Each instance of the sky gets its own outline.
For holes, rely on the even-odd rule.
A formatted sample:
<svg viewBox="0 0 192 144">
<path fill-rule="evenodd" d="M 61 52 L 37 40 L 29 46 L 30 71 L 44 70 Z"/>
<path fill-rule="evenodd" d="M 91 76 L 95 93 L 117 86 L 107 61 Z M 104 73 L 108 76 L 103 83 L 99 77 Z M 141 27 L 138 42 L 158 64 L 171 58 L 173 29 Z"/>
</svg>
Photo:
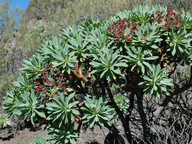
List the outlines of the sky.
<svg viewBox="0 0 192 144">
<path fill-rule="evenodd" d="M 26 9 L 28 5 L 30 0 L 12 0 L 14 8 L 15 7 Z"/>
</svg>

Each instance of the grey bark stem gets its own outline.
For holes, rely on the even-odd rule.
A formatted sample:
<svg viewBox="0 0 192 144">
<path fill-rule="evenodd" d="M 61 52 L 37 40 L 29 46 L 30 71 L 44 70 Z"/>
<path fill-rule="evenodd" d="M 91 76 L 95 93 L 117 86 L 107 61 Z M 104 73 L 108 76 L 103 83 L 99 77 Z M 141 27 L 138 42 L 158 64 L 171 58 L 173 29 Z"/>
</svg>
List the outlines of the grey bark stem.
<svg viewBox="0 0 192 144">
<path fill-rule="evenodd" d="M 147 122 L 146 115 L 144 111 L 143 104 L 143 94 L 141 92 L 137 92 L 136 94 L 137 98 L 137 102 L 138 110 L 141 120 L 143 131 L 143 137 L 145 142 L 147 142 L 147 136 L 149 133 L 149 128 L 147 126 Z"/>
<path fill-rule="evenodd" d="M 119 140 L 117 141 L 121 144 L 130 144 L 127 142 L 125 142 L 124 138 L 121 136 L 119 130 L 115 127 L 116 126 L 112 124 L 110 127 L 108 124 L 103 125 L 109 129 L 110 132 L 111 130 L 111 132 L 114 136 L 116 140 Z"/>
<path fill-rule="evenodd" d="M 111 101 L 111 105 L 114 109 L 115 107 L 115 110 L 119 117 L 123 125 L 124 131 L 127 139 L 129 143 L 131 143 L 133 139 L 132 140 L 131 130 L 130 132 L 129 121 L 128 123 L 123 115 L 123 113 L 116 104 L 114 100 L 113 95 L 107 81 L 105 80 L 104 79 L 105 84 L 109 97 Z"/>
</svg>

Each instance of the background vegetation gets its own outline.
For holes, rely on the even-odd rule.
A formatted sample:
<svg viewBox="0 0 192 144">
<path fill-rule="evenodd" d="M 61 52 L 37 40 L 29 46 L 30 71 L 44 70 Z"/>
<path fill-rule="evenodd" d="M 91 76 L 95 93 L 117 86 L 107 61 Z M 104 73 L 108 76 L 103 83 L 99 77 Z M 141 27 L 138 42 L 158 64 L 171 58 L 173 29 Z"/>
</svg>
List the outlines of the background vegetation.
<svg viewBox="0 0 192 144">
<path fill-rule="evenodd" d="M 10 82 L 14 80 L 17 75 L 18 70 L 21 66 L 22 60 L 28 58 L 41 46 L 42 42 L 51 37 L 58 34 L 62 29 L 69 25 L 75 24 L 79 24 L 92 16 L 97 17 L 101 19 L 106 19 L 118 12 L 127 9 L 131 10 L 135 6 L 144 4 L 153 5 L 158 4 L 165 5 L 171 9 L 180 10 L 184 9 L 192 13 L 190 6 L 192 2 L 191 0 L 160 0 L 162 1 L 156 0 L 96 0 L 98 1 L 92 0 L 31 0 L 28 8 L 24 14 L 23 10 L 12 8 L 9 0 L 0 0 L 0 21 L 1 19 L 0 28 L 0 88 L 0 97 L 4 96 L 6 90 L 10 88 L 11 84 Z"/>
<path fill-rule="evenodd" d="M 91 19 L 85 22 L 85 24 L 78 27 L 74 26 L 64 30 L 61 34 L 61 38 L 55 37 L 43 44 L 41 48 L 37 50 L 37 55 L 33 55 L 29 60 L 25 60 L 21 70 L 23 74 L 19 76 L 18 81 L 14 83 L 16 87 L 7 93 L 3 107 L 10 117 L 17 116 L 21 118 L 26 123 L 29 119 L 33 125 L 37 122 L 43 121 L 52 132 L 48 134 L 52 140 L 56 140 L 60 143 L 75 143 L 82 125 L 88 124 L 91 129 L 96 124 L 103 128 L 104 124 L 117 139 L 120 134 L 112 132 L 116 126 L 115 122 L 113 128 L 109 122 L 113 119 L 112 114 L 118 114 L 117 121 L 121 121 L 124 132 L 126 136 L 125 141 L 138 143 L 142 141 L 158 143 L 162 140 L 162 143 L 173 142 L 175 137 L 180 137 L 184 140 L 173 143 L 187 143 L 186 141 L 191 141 L 190 135 L 192 129 L 186 127 L 183 129 L 182 125 L 188 126 L 192 124 L 189 117 L 191 113 L 184 113 L 168 104 L 173 100 L 175 94 L 179 99 L 179 104 L 189 104 L 183 107 L 190 111 L 191 102 L 185 100 L 181 102 L 183 94 L 192 86 L 191 79 L 192 71 L 188 72 L 191 61 L 191 41 L 192 19 L 189 13 L 184 12 L 181 14 L 160 6 L 153 7 L 152 11 L 148 6 L 140 6 L 131 11 L 120 12 L 116 17 L 112 17 L 109 21 L 95 22 Z M 164 132 L 157 132 L 156 129 L 164 130 L 164 128 L 169 129 L 176 119 L 174 118 L 178 118 L 177 124 L 181 123 L 180 127 L 174 125 L 171 134 Z M 173 108 L 174 111 L 164 111 L 166 107 Z M 74 126 L 76 122 L 80 124 L 76 129 Z M 38 31 L 44 31 L 43 27 L 39 27 Z M 40 33 L 38 37 L 45 36 Z M 171 114 L 172 118 L 166 119 Z M 185 132 L 180 136 L 181 131 Z M 185 121 L 180 121 L 182 117 Z M 165 125 L 160 123 L 164 121 Z M 191 95 L 190 91 L 187 95 Z M 182 69 L 183 65 L 186 68 Z M 165 138 L 169 135 L 168 139 Z"/>
<path fill-rule="evenodd" d="M 151 5 L 159 4 L 165 5 L 170 9 L 181 11 L 183 9 L 192 13 L 192 9 L 190 9 L 192 2 L 191 0 L 143 0 L 96 0 L 98 1 L 90 0 L 31 0 L 28 8 L 24 13 L 24 10 L 12 8 L 9 0 L 6 1 L 0 0 L 0 73 L 0 98 L 5 95 L 5 92 L 12 86 L 11 82 L 15 80 L 18 75 L 18 70 L 21 66 L 23 59 L 27 59 L 36 52 L 37 48 L 41 47 L 42 43 L 51 37 L 60 33 L 61 33 L 62 29 L 70 25 L 76 24 L 80 25 L 84 21 L 92 16 L 97 17 L 100 19 L 106 19 L 120 11 L 127 9 L 131 10 L 135 6 L 146 4 Z M 187 92 L 182 95 L 172 97 L 170 106 L 165 108 L 163 112 L 163 116 L 161 119 L 157 119 L 158 123 L 163 124 L 158 127 L 154 127 L 154 131 L 159 134 L 157 139 L 161 139 L 162 143 L 168 139 L 176 140 L 174 135 L 182 135 L 188 137 L 190 137 L 189 133 L 191 133 L 191 122 L 190 118 L 191 112 L 191 103 L 185 103 L 190 101 L 190 94 Z M 147 99 L 143 102 L 152 110 L 153 106 L 148 104 L 157 100 L 152 99 Z M 183 128 L 183 131 L 177 131 L 176 128 Z M 133 125 L 134 130 L 137 125 Z M 185 68 L 182 72 L 185 73 Z M 164 109 L 164 106 L 159 107 Z M 133 116 L 134 119 L 137 116 Z M 178 144 L 178 141 L 174 142 Z"/>
</svg>

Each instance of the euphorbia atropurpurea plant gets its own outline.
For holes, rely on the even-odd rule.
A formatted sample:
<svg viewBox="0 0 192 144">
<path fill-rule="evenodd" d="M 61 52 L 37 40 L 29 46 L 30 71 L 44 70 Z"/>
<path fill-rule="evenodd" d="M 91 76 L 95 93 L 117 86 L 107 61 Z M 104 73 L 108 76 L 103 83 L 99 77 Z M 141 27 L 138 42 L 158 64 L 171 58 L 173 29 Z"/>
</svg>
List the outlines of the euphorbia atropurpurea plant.
<svg viewBox="0 0 192 144">
<path fill-rule="evenodd" d="M 37 54 L 28 60 L 24 61 L 22 73 L 18 79 L 13 90 L 4 97 L 4 108 L 7 112 L 9 117 L 16 115 L 26 119 L 30 119 L 33 124 L 37 121 L 45 124 L 50 131 L 49 135 L 52 142 L 66 144 L 77 143 L 83 123 L 92 128 L 96 125 L 109 128 L 110 132 L 115 127 L 114 123 L 114 119 L 121 121 L 125 135 L 123 140 L 132 143 L 134 138 L 130 124 L 130 119 L 134 105 L 137 105 L 137 111 L 140 116 L 143 138 L 146 143 L 149 138 L 151 133 L 143 103 L 144 96 L 153 96 L 160 100 L 163 97 L 171 97 L 191 87 L 192 73 L 189 73 L 189 77 L 183 86 L 176 89 L 172 76 L 177 67 L 185 65 L 191 67 L 192 49 L 191 43 L 192 35 L 192 17 L 184 12 L 180 14 L 172 10 L 159 6 L 151 8 L 147 6 L 141 6 L 131 11 L 125 11 L 120 13 L 106 21 L 95 21 L 92 19 L 79 26 L 70 27 L 64 30 L 60 37 L 54 37 L 50 40 L 42 45 Z M 120 133 L 116 133 L 114 138 L 119 138 Z M 78 126 L 74 127 L 76 122 Z"/>
</svg>

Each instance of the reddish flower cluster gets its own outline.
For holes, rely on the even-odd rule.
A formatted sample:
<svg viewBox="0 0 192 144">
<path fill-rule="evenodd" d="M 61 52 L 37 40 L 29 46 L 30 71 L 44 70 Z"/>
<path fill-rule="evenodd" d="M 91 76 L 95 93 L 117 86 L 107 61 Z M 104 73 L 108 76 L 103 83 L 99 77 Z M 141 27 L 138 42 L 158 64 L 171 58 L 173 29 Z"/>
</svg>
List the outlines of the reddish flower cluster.
<svg viewBox="0 0 192 144">
<path fill-rule="evenodd" d="M 181 19 L 180 15 L 175 13 L 176 12 L 172 12 L 174 11 L 172 10 L 167 9 L 167 14 L 164 18 L 162 14 L 164 12 L 158 11 L 155 13 L 155 16 L 153 16 L 153 20 L 159 23 L 162 23 L 164 19 L 165 23 L 165 25 L 163 25 L 163 29 L 164 27 L 167 31 L 169 28 L 179 28 L 185 26 L 181 23 L 183 22 Z"/>
<path fill-rule="evenodd" d="M 156 11 L 155 15 L 156 17 L 153 16 L 153 19 L 154 21 L 159 23 L 159 24 L 163 22 L 162 20 L 163 20 L 162 12 L 163 13 L 162 11 Z"/>
<path fill-rule="evenodd" d="M 64 75 L 64 73 L 57 73 L 54 68 L 53 68 L 51 64 L 49 64 L 47 69 L 45 69 L 41 72 L 39 73 L 41 74 L 40 78 L 36 81 L 34 83 L 34 92 L 38 93 L 42 93 L 44 94 L 48 92 L 49 92 L 49 90 L 55 87 L 57 87 L 59 92 L 65 91 L 63 92 L 68 92 L 67 87 L 69 88 L 67 79 Z M 49 94 L 47 94 L 47 96 L 53 98 L 53 96 Z M 59 94 L 57 93 L 56 94 L 59 98 Z"/>
<path fill-rule="evenodd" d="M 132 36 L 135 32 L 136 29 L 137 31 L 139 30 L 135 27 L 138 25 L 134 22 L 132 22 L 128 20 L 120 20 L 116 21 L 116 22 L 112 24 L 113 25 L 109 27 L 109 31 L 110 35 L 112 35 L 114 39 L 113 43 L 119 43 L 120 40 L 124 39 L 128 42 L 132 40 L 133 40 Z M 128 34 L 126 33 L 126 29 L 127 31 L 129 27 L 130 31 L 130 33 Z"/>
<path fill-rule="evenodd" d="M 39 83 L 41 82 L 34 82 L 35 89 L 34 92 L 39 93 L 39 92 L 46 93 L 48 91 L 44 88 L 46 87 L 42 84 Z"/>
</svg>

